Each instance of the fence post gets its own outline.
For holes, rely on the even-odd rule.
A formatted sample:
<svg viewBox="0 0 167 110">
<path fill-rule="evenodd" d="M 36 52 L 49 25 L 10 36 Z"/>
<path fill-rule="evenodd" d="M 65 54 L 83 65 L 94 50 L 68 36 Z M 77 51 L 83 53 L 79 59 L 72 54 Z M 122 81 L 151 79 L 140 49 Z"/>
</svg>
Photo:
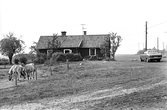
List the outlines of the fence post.
<svg viewBox="0 0 167 110">
<path fill-rule="evenodd" d="M 52 66 L 50 64 L 50 73 L 52 76 Z"/>
<path fill-rule="evenodd" d="M 67 71 L 69 68 L 69 59 L 66 60 L 67 66 Z"/>
<path fill-rule="evenodd" d="M 37 67 L 35 72 L 36 76 L 36 81 L 37 79 Z"/>
<path fill-rule="evenodd" d="M 49 65 L 50 71 L 50 75 L 52 75 L 52 62 L 50 58 Z"/>
<path fill-rule="evenodd" d="M 18 73 L 14 72 L 15 80 L 15 86 L 17 86 L 17 74 Z"/>
</svg>

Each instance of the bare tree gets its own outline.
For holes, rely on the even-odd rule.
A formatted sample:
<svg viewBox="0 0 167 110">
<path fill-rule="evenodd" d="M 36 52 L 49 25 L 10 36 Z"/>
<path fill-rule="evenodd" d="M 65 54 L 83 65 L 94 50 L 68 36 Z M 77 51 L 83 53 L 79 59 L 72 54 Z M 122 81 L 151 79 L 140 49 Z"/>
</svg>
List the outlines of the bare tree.
<svg viewBox="0 0 167 110">
<path fill-rule="evenodd" d="M 29 48 L 32 50 L 28 53 L 32 54 L 36 54 L 38 50 L 37 49 L 37 42 L 33 42 L 33 45 Z"/>
<path fill-rule="evenodd" d="M 60 47 L 61 45 L 61 43 L 58 39 L 58 38 L 57 34 L 54 34 L 51 40 L 51 41 L 48 42 L 48 47 L 47 56 L 47 60 L 48 58 L 50 65 L 49 63 L 50 69 L 50 73 L 52 76 L 52 71 L 51 66 L 52 68 L 52 62 L 50 58 L 51 58 L 54 51 L 54 49 L 56 49 Z"/>
<path fill-rule="evenodd" d="M 61 42 L 62 41 L 58 40 L 58 38 L 57 34 L 54 34 L 51 40 L 51 41 L 48 42 L 48 54 L 47 52 L 48 56 L 47 54 L 48 58 L 49 59 L 50 59 L 54 51 L 55 50 L 61 46 Z"/>
<path fill-rule="evenodd" d="M 117 33 L 112 33 L 114 32 L 110 33 L 110 36 L 105 39 L 104 43 L 100 46 L 101 48 L 101 53 L 105 54 L 105 57 L 109 57 L 109 59 L 114 60 L 115 60 L 115 54 L 118 48 L 119 47 L 122 40 L 121 36 L 117 35 Z"/>
</svg>

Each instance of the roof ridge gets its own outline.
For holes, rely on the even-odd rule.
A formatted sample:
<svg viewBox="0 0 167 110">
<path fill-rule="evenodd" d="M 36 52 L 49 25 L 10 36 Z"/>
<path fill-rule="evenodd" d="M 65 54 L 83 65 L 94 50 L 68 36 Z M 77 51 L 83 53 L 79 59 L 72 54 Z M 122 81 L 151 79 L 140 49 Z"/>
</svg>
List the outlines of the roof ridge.
<svg viewBox="0 0 167 110">
<path fill-rule="evenodd" d="M 72 35 L 62 36 L 58 36 L 58 40 L 62 41 L 64 38 L 64 41 L 61 46 L 62 48 L 69 47 L 78 47 L 82 45 L 82 48 L 90 48 L 95 47 L 99 48 L 102 43 L 104 40 L 104 38 L 109 36 L 109 34 L 98 34 L 94 35 Z M 39 48 L 37 49 L 46 49 L 47 47 L 47 42 L 53 39 L 52 37 L 54 36 L 40 36 L 37 47 Z"/>
<path fill-rule="evenodd" d="M 63 37 L 66 37 L 71 36 L 75 37 L 80 36 L 99 36 L 110 35 L 108 34 L 92 34 L 88 35 L 67 35 Z M 43 35 L 40 37 L 53 37 L 53 35 Z M 58 35 L 59 38 L 61 36 L 62 38 L 62 35 Z"/>
</svg>

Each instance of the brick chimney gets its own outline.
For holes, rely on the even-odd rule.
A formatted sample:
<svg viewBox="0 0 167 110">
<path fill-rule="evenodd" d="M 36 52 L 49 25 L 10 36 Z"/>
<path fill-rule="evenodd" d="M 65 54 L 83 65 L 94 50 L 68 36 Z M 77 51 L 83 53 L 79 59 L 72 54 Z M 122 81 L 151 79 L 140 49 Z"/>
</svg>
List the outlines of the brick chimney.
<svg viewBox="0 0 167 110">
<path fill-rule="evenodd" d="M 83 34 L 86 35 L 87 31 L 83 31 Z"/>
<path fill-rule="evenodd" d="M 62 32 L 62 36 L 66 36 L 66 31 L 62 31 L 61 34 Z"/>
</svg>

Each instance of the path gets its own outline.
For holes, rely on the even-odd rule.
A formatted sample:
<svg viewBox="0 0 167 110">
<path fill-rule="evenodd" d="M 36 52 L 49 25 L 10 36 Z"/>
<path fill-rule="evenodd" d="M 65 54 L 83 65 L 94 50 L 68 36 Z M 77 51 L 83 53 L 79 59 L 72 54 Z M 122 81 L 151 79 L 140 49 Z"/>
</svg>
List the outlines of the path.
<svg viewBox="0 0 167 110">
<path fill-rule="evenodd" d="M 126 94 L 130 94 L 134 92 L 138 92 L 143 91 L 154 88 L 155 87 L 161 85 L 167 84 L 167 81 L 161 81 L 163 82 L 156 83 L 152 85 L 147 85 L 140 87 L 136 88 L 124 89 L 122 87 L 118 86 L 113 87 L 112 89 L 108 89 L 95 91 L 90 93 L 90 92 L 85 93 L 75 96 L 77 95 L 69 96 L 64 98 L 58 99 L 54 98 L 50 98 L 38 101 L 38 102 L 31 103 L 27 103 L 16 105 L 8 106 L 4 106 L 0 108 L 2 110 L 86 110 L 88 106 L 92 106 L 96 104 L 100 103 L 100 101 L 108 98 L 113 98 L 117 96 L 121 96 Z M 167 97 L 163 97 L 166 99 L 167 99 Z M 167 109 L 167 105 L 166 108 L 164 109 Z M 147 110 L 148 108 L 144 109 Z M 154 108 L 149 109 L 150 110 Z M 154 110 L 156 110 L 155 107 Z M 162 108 L 161 110 L 163 110 Z"/>
</svg>

